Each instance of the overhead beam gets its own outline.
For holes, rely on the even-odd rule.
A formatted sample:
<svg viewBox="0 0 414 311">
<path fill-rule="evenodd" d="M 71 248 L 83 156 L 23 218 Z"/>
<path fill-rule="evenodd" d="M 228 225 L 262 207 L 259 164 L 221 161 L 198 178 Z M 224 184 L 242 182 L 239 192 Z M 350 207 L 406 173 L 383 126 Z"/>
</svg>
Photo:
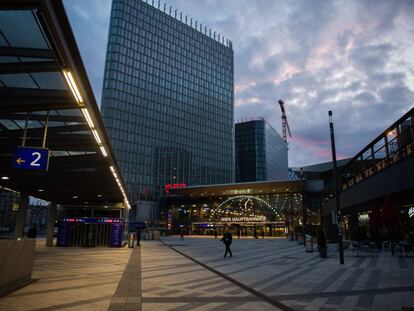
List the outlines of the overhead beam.
<svg viewBox="0 0 414 311">
<path fill-rule="evenodd" d="M 50 58 L 55 58 L 55 56 L 52 50 L 46 49 L 23 48 L 10 47 L 0 47 L 0 56 L 9 56 L 22 57 L 39 58 L 46 59 Z M 11 2 L 15 2 L 14 0 Z"/>
<path fill-rule="evenodd" d="M 71 109 L 84 107 L 78 104 L 70 93 L 66 90 L 33 89 L 21 88 L 0 88 L 0 114 L 6 114 L 16 112 L 44 111 L 51 110 Z"/>
<path fill-rule="evenodd" d="M 11 10 L 12 9 L 22 10 L 25 9 L 34 9 L 38 7 L 40 7 L 40 1 L 38 0 L 2 0 L 0 3 L 0 9 L 4 10 L 5 9 Z"/>
<path fill-rule="evenodd" d="M 31 97 L 38 97 L 59 98 L 68 98 L 72 97 L 69 91 L 67 90 L 44 89 L 19 88 L 6 87 L 8 88 L 0 88 L 0 94 L 1 98 L 6 97 L 12 98 Z"/>
<path fill-rule="evenodd" d="M 54 61 L 40 61 L 38 62 L 24 62 L 4 63 L 0 63 L 0 74 L 13 74 L 24 73 L 31 72 L 29 73 L 42 72 L 56 72 L 61 70 L 61 67 L 58 62 Z"/>
<path fill-rule="evenodd" d="M 82 131 L 89 131 L 90 129 L 87 124 L 78 124 L 76 125 L 51 126 L 48 127 L 47 132 L 48 136 L 61 133 L 77 132 Z M 29 128 L 26 130 L 26 134 L 29 139 L 33 136 L 40 135 L 43 139 L 43 136 L 45 129 L 43 126 L 38 128 Z M 4 133 L 0 131 L 0 137 L 18 137 L 24 135 L 24 129 L 17 130 L 10 130 Z M 29 119 L 30 121 L 30 116 Z"/>
<path fill-rule="evenodd" d="M 61 99 L 56 101 L 46 100 L 40 101 L 42 100 L 36 102 L 35 100 L 29 98 L 28 101 L 32 101 L 21 104 L 19 103 L 13 103 L 3 104 L 0 98 L 0 112 L 3 113 L 31 112 L 42 111 L 55 110 L 59 110 L 72 109 L 84 107 L 77 104 L 72 100 L 68 99 Z"/>
<path fill-rule="evenodd" d="M 57 115 L 49 115 L 49 121 L 58 122 L 71 122 L 86 123 L 85 118 L 81 116 L 77 116 Z M 26 120 L 26 114 L 16 114 L 12 113 L 8 114 L 4 113 L 0 113 L 0 120 Z M 47 117 L 46 113 L 41 115 L 39 114 L 31 114 L 30 116 L 30 120 L 37 121 L 46 121 Z"/>
</svg>

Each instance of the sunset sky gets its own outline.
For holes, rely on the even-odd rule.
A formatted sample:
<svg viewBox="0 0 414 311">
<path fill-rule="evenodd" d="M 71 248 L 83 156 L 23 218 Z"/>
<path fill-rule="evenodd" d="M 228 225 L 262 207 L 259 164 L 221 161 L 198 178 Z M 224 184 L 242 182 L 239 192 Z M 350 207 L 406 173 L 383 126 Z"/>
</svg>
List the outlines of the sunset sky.
<svg viewBox="0 0 414 311">
<path fill-rule="evenodd" d="M 292 133 L 289 144 L 289 166 L 297 167 L 330 160 L 330 149 L 328 119 L 328 110 L 333 110 L 337 140 L 338 158 L 352 157 L 389 125 L 412 107 L 414 102 L 414 1 L 383 1 L 271 0 L 170 0 L 161 2 L 161 8 L 165 2 L 177 10 L 230 39 L 233 43 L 235 75 L 235 121 L 261 115 L 281 134 L 281 113 L 276 101 L 280 98 L 285 101 L 287 115 Z M 64 0 L 65 6 L 98 102 L 101 96 L 111 0 Z"/>
</svg>

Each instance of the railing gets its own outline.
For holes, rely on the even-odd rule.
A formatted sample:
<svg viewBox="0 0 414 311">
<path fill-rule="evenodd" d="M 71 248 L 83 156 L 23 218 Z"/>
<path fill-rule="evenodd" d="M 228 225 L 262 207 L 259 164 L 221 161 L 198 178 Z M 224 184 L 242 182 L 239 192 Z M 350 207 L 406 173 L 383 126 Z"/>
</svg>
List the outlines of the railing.
<svg viewBox="0 0 414 311">
<path fill-rule="evenodd" d="M 342 192 L 346 190 L 375 174 L 413 154 L 414 154 L 414 107 L 410 111 L 389 127 L 354 157 L 341 171 Z"/>
</svg>

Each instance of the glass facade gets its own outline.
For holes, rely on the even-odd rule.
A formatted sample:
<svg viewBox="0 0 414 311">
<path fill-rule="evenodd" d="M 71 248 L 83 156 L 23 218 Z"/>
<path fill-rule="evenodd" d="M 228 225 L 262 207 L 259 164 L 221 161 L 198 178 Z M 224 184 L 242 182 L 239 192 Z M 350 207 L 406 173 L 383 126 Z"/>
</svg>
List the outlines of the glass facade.
<svg viewBox="0 0 414 311">
<path fill-rule="evenodd" d="M 233 102 L 233 53 L 231 41 L 211 35 L 211 31 L 189 24 L 186 16 L 185 22 L 172 16 L 164 11 L 140 0 L 113 0 L 101 107 L 103 118 L 126 182 L 133 200 L 145 199 L 152 200 L 164 193 L 164 185 L 169 184 L 197 185 L 233 182 L 234 177 L 233 122 L 234 107 Z"/>
<path fill-rule="evenodd" d="M 273 180 L 288 180 L 288 166 L 287 145 L 277 132 L 263 119 L 248 121 L 235 124 L 235 160 L 236 182 L 266 181 Z"/>
</svg>

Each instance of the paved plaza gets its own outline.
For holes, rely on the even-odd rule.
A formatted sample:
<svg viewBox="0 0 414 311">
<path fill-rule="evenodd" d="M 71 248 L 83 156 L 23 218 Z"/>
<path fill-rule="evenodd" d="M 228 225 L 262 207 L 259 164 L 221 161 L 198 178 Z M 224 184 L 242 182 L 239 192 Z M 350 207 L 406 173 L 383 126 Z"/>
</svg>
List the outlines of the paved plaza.
<svg viewBox="0 0 414 311">
<path fill-rule="evenodd" d="M 0 299 L 0 310 L 171 310 L 219 311 L 230 310 L 408 310 L 414 307 L 414 258 L 395 258 L 387 251 L 370 253 L 357 257 L 349 252 L 345 253 L 345 265 L 339 265 L 338 255 L 329 252 L 329 258 L 321 260 L 317 252 L 307 254 L 302 245 L 282 239 L 235 239 L 232 246 L 233 257 L 223 258 L 224 246 L 218 239 L 198 237 L 185 237 L 184 241 L 176 237 L 168 237 L 161 241 L 144 241 L 141 248 L 91 248 L 47 248 L 43 246 L 44 241 L 38 242 L 33 278 L 38 280 Z"/>
</svg>

